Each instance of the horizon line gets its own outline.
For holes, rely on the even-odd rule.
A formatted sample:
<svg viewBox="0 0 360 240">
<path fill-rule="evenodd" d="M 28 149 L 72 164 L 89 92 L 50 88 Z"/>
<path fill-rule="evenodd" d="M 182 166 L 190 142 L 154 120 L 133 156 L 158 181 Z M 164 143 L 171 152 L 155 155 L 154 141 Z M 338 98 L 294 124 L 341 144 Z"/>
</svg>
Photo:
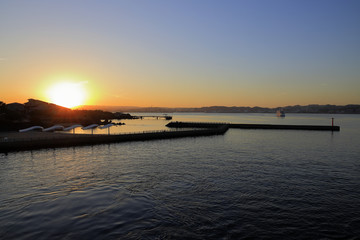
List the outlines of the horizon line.
<svg viewBox="0 0 360 240">
<path fill-rule="evenodd" d="M 83 107 L 111 107 L 116 108 L 114 107 L 131 108 L 153 108 L 174 109 L 192 109 L 209 108 L 213 107 L 232 108 L 260 108 L 275 109 L 282 108 L 300 106 L 298 107 L 313 106 L 335 106 L 339 107 L 350 106 L 360 106 L 360 104 L 351 104 L 353 103 L 341 105 L 333 104 L 318 104 L 314 103 L 312 104 L 302 105 L 298 104 L 292 105 L 287 105 L 274 107 L 270 107 L 254 106 L 253 107 L 249 106 L 238 106 L 232 105 L 234 106 L 217 105 L 213 105 L 197 107 L 172 107 L 152 106 L 136 106 L 116 105 L 80 105 L 76 107 L 72 108 L 73 109 L 77 109 Z"/>
</svg>

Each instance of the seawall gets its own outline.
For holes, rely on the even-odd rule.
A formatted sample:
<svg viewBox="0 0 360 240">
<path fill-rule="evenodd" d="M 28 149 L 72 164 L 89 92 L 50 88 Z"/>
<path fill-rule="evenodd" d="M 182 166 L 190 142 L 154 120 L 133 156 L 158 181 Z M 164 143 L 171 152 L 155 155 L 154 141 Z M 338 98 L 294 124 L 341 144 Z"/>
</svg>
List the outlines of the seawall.
<svg viewBox="0 0 360 240">
<path fill-rule="evenodd" d="M 289 130 L 305 130 L 326 131 L 340 131 L 340 127 L 338 126 L 333 126 L 311 125 L 286 125 L 264 124 L 244 124 L 222 123 L 212 123 L 190 122 L 171 122 L 165 126 L 168 126 L 166 127 L 181 128 L 216 128 L 220 126 L 225 124 L 229 126 L 229 128 L 248 129 L 266 129 Z"/>
<path fill-rule="evenodd" d="M 208 129 L 202 129 L 178 131 L 156 131 L 152 132 L 136 133 L 112 135 L 93 135 L 71 134 L 54 133 L 53 135 L 47 135 L 43 137 L 38 135 L 34 138 L 27 136 L 26 138 L 2 139 L 0 141 L 0 152 L 6 152 L 38 149 L 45 148 L 52 148 L 65 147 L 100 144 L 133 141 L 143 141 L 161 139 L 165 139 L 189 137 L 207 136 L 224 134 L 228 130 L 228 126 L 224 125 L 220 125 L 216 128 Z"/>
</svg>

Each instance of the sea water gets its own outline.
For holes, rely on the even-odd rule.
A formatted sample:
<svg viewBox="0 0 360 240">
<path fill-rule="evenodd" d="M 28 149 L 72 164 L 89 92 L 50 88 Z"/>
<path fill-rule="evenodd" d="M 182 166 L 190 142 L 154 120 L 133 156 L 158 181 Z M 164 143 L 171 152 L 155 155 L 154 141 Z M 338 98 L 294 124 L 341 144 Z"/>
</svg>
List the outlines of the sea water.
<svg viewBox="0 0 360 240">
<path fill-rule="evenodd" d="M 245 123 L 330 125 L 332 116 L 341 128 L 340 132 L 285 130 L 261 130 L 231 129 L 224 135 L 217 136 L 111 144 L 18 152 L 0 154 L 0 239 L 359 239 L 360 232 L 360 115 L 289 114 L 284 118 L 278 118 L 273 114 L 234 114 L 178 113 L 173 115 L 173 121 L 220 122 Z M 150 119 L 146 120 L 126 120 L 126 125 L 111 128 L 111 134 L 125 132 L 163 130 L 167 121 Z"/>
</svg>

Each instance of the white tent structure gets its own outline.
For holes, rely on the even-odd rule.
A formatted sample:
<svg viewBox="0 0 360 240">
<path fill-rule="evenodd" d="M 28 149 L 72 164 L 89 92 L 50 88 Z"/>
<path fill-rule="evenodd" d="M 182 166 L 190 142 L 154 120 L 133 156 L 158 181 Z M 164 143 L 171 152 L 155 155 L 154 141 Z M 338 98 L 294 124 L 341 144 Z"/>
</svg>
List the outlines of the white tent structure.
<svg viewBox="0 0 360 240">
<path fill-rule="evenodd" d="M 82 127 L 84 127 L 82 125 L 78 124 L 74 125 L 73 125 L 69 127 L 63 129 L 64 131 L 68 131 L 73 130 L 73 135 L 75 132 L 75 128 Z"/>
<path fill-rule="evenodd" d="M 92 130 L 92 134 L 93 134 L 93 130 L 99 126 L 98 124 L 91 124 L 91 125 L 84 127 L 81 128 L 84 130 L 92 129 L 90 130 Z"/>
<path fill-rule="evenodd" d="M 82 127 L 83 130 L 93 129 L 98 127 L 100 125 L 96 124 L 92 124 L 85 127 Z"/>
<path fill-rule="evenodd" d="M 109 128 L 108 129 L 108 135 L 110 135 L 110 127 L 115 126 L 114 124 L 110 123 L 111 124 L 107 124 L 103 126 L 98 127 L 101 129 Z"/>
<path fill-rule="evenodd" d="M 19 130 L 19 132 L 26 132 L 35 130 L 39 130 L 43 131 L 45 129 L 43 127 L 39 126 L 34 126 L 24 129 Z"/>
<path fill-rule="evenodd" d="M 69 127 L 64 128 L 66 127 L 59 125 L 55 125 L 51 127 L 45 129 L 41 126 L 35 126 L 24 129 L 19 130 L 19 132 L 26 132 L 30 131 L 39 130 L 44 132 L 59 131 L 68 131 L 73 130 L 73 133 L 75 133 L 75 128 L 81 127 L 83 130 L 87 130 L 91 129 L 93 135 L 93 130 L 98 127 L 100 128 L 98 129 L 103 129 L 107 128 L 108 129 L 108 133 L 110 136 L 110 127 L 114 126 L 116 125 L 112 123 L 102 126 L 97 125 L 99 124 L 93 124 L 83 127 L 82 125 L 78 124 L 73 125 Z"/>
<path fill-rule="evenodd" d="M 48 132 L 58 130 L 64 130 L 64 127 L 60 125 L 55 125 L 53 126 L 42 130 L 45 132 Z"/>
</svg>

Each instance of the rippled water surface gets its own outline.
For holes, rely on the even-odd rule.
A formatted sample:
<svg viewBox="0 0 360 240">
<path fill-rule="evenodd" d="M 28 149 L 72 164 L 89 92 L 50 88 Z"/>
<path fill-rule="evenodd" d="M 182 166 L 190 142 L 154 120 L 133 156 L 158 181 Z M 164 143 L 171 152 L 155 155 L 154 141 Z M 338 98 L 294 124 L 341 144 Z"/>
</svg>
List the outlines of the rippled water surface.
<svg viewBox="0 0 360 240">
<path fill-rule="evenodd" d="M 335 115 L 335 123 L 341 126 L 341 132 L 277 130 L 251 130 L 231 129 L 222 136 L 162 140 L 31 151 L 0 154 L 0 239 L 360 239 L 360 115 Z M 331 115 L 288 114 L 285 119 L 279 119 L 270 114 L 174 114 L 174 121 L 209 121 L 243 123 L 304 124 L 331 124 Z M 118 127 L 111 131 L 141 131 L 163 129 L 167 121 L 157 120 L 134 120 L 127 122 L 126 128 Z"/>
</svg>

